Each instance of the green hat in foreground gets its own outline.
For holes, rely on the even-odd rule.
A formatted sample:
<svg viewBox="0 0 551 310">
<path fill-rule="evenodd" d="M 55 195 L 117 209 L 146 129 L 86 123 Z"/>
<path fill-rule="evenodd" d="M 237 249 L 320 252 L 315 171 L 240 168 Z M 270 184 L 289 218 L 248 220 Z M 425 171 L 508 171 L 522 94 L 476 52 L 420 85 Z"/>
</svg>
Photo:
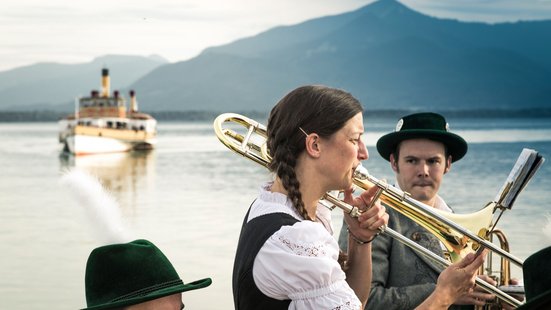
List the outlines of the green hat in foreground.
<svg viewBox="0 0 551 310">
<path fill-rule="evenodd" d="M 523 264 L 523 273 L 526 303 L 518 308 L 523 310 L 528 309 L 551 309 L 551 247 L 547 247 L 533 254 L 526 259 Z"/>
<path fill-rule="evenodd" d="M 399 143 L 405 140 L 421 138 L 433 140 L 441 142 L 447 147 L 448 152 L 452 157 L 452 162 L 459 160 L 466 154 L 468 147 L 466 142 L 463 138 L 456 134 L 449 132 L 449 126 L 445 119 L 442 115 L 435 113 L 427 112 L 425 113 L 417 113 L 406 116 L 400 119 L 397 124 L 395 131 L 381 137 L 376 144 L 379 154 L 388 161 L 390 161 L 390 154 L 394 152 Z"/>
<path fill-rule="evenodd" d="M 96 309 L 107 309 L 132 305 L 190 290 L 208 287 L 213 281 L 208 278 L 184 284 L 168 259 L 154 244 L 146 240 L 136 240 L 129 243 L 121 244 L 115 244 L 99 247 L 93 250 L 89 256 L 86 268 L 85 283 L 87 306 L 89 310 Z"/>
</svg>

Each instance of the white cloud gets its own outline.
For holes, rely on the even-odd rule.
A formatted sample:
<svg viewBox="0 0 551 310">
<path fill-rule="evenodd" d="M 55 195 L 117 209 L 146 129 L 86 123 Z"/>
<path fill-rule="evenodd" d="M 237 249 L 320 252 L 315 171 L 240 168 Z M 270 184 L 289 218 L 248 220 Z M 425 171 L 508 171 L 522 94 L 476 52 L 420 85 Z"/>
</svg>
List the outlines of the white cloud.
<svg viewBox="0 0 551 310">
<path fill-rule="evenodd" d="M 48 61 L 61 62 L 86 62 L 97 56 L 108 54 L 134 54 L 141 55 L 158 54 L 172 61 L 184 60 L 194 56 L 209 46 L 224 44 L 242 37 L 251 36 L 275 26 L 283 24 L 292 24 L 323 15 L 340 13 L 361 7 L 366 1 L 345 0 L 272 1 L 232 0 L 188 0 L 184 1 L 168 0 L 77 0 L 73 1 L 59 0 L 50 0 L 46 2 L 39 0 L 3 0 L 3 8 L 0 12 L 0 26 L 3 30 L 0 34 L 0 71 L 22 65 Z"/>
<path fill-rule="evenodd" d="M 143 55 L 158 54 L 172 61 L 184 60 L 195 56 L 207 47 L 224 44 L 243 37 L 252 36 L 275 26 L 295 24 L 312 18 L 351 11 L 372 2 L 372 0 L 255 0 L 72 0 L 3 0 L 0 18 L 0 70 L 40 62 L 86 62 L 104 54 L 122 54 Z M 402 0 L 410 8 L 435 16 L 494 22 L 508 20 L 551 18 L 551 6 L 549 0 L 462 0 Z"/>
</svg>

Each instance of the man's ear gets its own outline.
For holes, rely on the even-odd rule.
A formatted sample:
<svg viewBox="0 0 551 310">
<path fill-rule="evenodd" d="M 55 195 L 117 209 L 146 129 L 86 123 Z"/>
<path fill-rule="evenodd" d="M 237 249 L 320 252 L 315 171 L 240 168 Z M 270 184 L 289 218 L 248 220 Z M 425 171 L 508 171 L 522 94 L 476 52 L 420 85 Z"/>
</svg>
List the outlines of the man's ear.
<svg viewBox="0 0 551 310">
<path fill-rule="evenodd" d="M 444 172 L 444 174 L 448 173 L 451 169 L 452 156 L 450 154 L 446 160 L 446 166 Z"/>
<path fill-rule="evenodd" d="M 394 154 L 392 153 L 391 152 L 389 159 L 390 159 L 390 163 L 391 167 L 393 170 L 393 171 L 397 173 L 398 171 L 398 164 L 397 159 L 394 158 Z"/>
<path fill-rule="evenodd" d="M 308 154 L 309 155 L 317 159 L 320 155 L 320 138 L 317 134 L 313 133 L 307 136 L 305 140 L 305 149 Z"/>
</svg>

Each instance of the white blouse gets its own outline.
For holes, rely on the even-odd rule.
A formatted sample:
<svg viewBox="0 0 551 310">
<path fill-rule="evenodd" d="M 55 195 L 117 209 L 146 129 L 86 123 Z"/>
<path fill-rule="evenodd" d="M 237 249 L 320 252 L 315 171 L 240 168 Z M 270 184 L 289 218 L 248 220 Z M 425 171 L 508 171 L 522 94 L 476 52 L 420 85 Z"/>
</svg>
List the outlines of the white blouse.
<svg viewBox="0 0 551 310">
<path fill-rule="evenodd" d="M 283 194 L 270 192 L 271 182 L 262 187 L 259 197 L 253 204 L 247 221 L 262 215 L 279 212 L 286 213 L 301 221 L 291 226 L 284 226 L 267 240 L 256 256 L 253 267 L 253 276 L 255 283 L 262 293 L 277 300 L 291 299 L 289 309 L 358 309 L 362 306 L 354 292 L 345 280 L 346 276 L 337 261 L 339 250 L 338 244 L 332 235 L 330 212 L 322 206 L 318 206 L 317 216 L 319 220 L 315 222 L 305 220 L 297 213 L 290 200 Z"/>
</svg>

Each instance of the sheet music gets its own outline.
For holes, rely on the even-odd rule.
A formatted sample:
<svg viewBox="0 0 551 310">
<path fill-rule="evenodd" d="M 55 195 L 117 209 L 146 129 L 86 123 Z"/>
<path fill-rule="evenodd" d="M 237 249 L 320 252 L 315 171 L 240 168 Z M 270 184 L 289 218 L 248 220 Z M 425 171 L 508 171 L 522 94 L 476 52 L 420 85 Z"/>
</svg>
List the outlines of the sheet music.
<svg viewBox="0 0 551 310">
<path fill-rule="evenodd" d="M 544 160 L 542 156 L 535 150 L 525 148 L 519 156 L 515 164 L 501 189 L 496 196 L 495 201 L 497 204 L 510 209 L 518 195 L 534 174 Z"/>
</svg>

